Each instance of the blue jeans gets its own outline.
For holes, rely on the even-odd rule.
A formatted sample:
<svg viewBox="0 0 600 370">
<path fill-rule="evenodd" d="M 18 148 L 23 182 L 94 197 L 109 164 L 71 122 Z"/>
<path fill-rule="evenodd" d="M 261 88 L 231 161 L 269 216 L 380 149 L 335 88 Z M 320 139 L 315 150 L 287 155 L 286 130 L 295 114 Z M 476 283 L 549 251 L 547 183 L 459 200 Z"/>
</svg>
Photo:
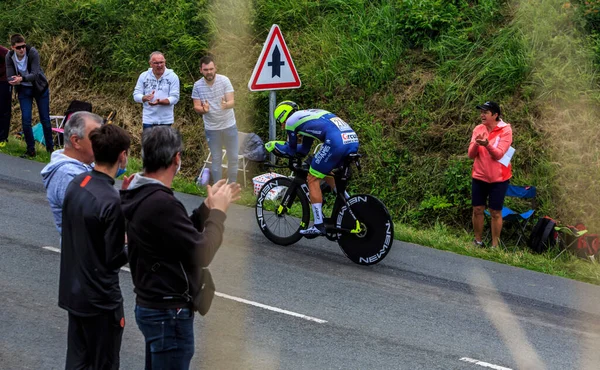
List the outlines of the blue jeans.
<svg viewBox="0 0 600 370">
<path fill-rule="evenodd" d="M 145 338 L 146 350 L 145 356 L 146 360 L 145 367 L 146 370 L 169 369 L 177 370 L 182 369 L 188 369 L 194 353 L 194 334 L 193 330 L 194 314 L 189 308 L 175 309 L 152 309 L 143 307 L 136 305 L 135 310 L 136 321 L 138 326 Z"/>
<path fill-rule="evenodd" d="M 12 86 L 6 82 L 1 81 L 0 84 L 0 141 L 6 141 L 8 138 L 10 127 L 11 114 Z"/>
<path fill-rule="evenodd" d="M 18 95 L 22 116 L 22 127 L 24 134 L 28 152 L 33 152 L 35 149 L 35 143 L 31 124 L 32 118 L 33 100 L 35 99 L 43 129 L 46 146 L 47 151 L 53 151 L 53 145 L 52 130 L 50 118 L 50 98 L 49 89 L 45 89 L 47 90 L 39 96 L 34 96 L 33 87 L 27 86 L 20 86 Z"/>
<path fill-rule="evenodd" d="M 222 178 L 222 148 L 225 147 L 226 153 L 228 159 L 227 174 L 229 182 L 237 182 L 238 166 L 238 131 L 236 125 L 222 130 L 205 130 L 207 140 L 212 159 L 211 173 L 213 184 Z"/>
</svg>

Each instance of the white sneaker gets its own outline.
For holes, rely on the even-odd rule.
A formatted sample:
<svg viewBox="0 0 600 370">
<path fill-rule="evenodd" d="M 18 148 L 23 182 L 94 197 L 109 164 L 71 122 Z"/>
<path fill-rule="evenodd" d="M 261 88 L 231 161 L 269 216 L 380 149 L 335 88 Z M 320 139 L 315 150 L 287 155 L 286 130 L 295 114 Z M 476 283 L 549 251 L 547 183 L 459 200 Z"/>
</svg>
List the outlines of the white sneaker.
<svg viewBox="0 0 600 370">
<path fill-rule="evenodd" d="M 301 230 L 300 229 L 300 234 L 305 236 L 308 237 L 313 237 L 322 236 L 326 235 L 326 230 L 324 224 L 316 224 L 311 227 L 307 229 Z"/>
</svg>

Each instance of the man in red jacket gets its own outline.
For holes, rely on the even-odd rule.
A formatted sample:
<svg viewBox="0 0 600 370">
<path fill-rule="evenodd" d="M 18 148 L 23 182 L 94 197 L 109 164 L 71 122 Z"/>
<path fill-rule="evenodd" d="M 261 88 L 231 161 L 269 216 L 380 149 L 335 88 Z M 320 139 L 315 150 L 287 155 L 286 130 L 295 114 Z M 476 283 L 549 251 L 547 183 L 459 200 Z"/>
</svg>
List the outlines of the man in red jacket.
<svg viewBox="0 0 600 370">
<path fill-rule="evenodd" d="M 483 246 L 482 236 L 484 221 L 484 211 L 489 198 L 489 207 L 491 216 L 492 248 L 497 247 L 502 227 L 502 212 L 504 198 L 512 175 L 510 162 L 506 165 L 499 162 L 506 154 L 512 143 L 512 130 L 510 125 L 502 120 L 500 108 L 496 102 L 489 101 L 477 107 L 480 111 L 481 124 L 474 128 L 468 151 L 469 158 L 474 159 L 472 175 L 472 198 L 473 214 L 472 218 L 475 237 L 474 244 L 478 246 Z"/>
</svg>

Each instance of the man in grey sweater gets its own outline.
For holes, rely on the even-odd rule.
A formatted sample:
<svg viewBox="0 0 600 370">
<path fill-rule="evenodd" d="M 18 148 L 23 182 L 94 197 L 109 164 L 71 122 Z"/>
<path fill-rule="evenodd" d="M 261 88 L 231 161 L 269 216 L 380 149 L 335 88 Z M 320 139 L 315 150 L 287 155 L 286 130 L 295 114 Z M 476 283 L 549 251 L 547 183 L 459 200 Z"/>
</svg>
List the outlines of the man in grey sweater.
<svg viewBox="0 0 600 370">
<path fill-rule="evenodd" d="M 44 167 L 41 173 L 47 193 L 47 198 L 50 205 L 58 232 L 62 235 L 62 210 L 65 193 L 68 186 L 72 179 L 81 173 L 91 171 L 92 169 L 91 165 L 94 161 L 94 155 L 89 137 L 89 133 L 102 125 L 103 121 L 102 117 L 92 113 L 82 111 L 74 113 L 67 122 L 64 129 L 65 147 L 63 150 L 58 150 L 52 153 L 51 162 Z"/>
</svg>

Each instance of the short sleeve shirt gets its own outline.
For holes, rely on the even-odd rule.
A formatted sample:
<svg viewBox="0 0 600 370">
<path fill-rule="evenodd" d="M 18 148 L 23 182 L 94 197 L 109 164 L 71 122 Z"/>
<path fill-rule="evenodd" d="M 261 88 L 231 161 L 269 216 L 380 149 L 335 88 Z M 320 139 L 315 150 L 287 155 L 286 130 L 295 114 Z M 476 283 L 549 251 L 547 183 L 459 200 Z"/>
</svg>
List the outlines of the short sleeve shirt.
<svg viewBox="0 0 600 370">
<path fill-rule="evenodd" d="M 220 130 L 228 128 L 236 124 L 234 109 L 221 109 L 221 101 L 226 93 L 234 92 L 233 87 L 228 77 L 216 73 L 213 85 L 209 86 L 203 78 L 195 82 L 192 93 L 192 99 L 198 99 L 203 102 L 207 100 L 210 107 L 208 112 L 203 114 L 204 125 L 206 130 Z"/>
</svg>

